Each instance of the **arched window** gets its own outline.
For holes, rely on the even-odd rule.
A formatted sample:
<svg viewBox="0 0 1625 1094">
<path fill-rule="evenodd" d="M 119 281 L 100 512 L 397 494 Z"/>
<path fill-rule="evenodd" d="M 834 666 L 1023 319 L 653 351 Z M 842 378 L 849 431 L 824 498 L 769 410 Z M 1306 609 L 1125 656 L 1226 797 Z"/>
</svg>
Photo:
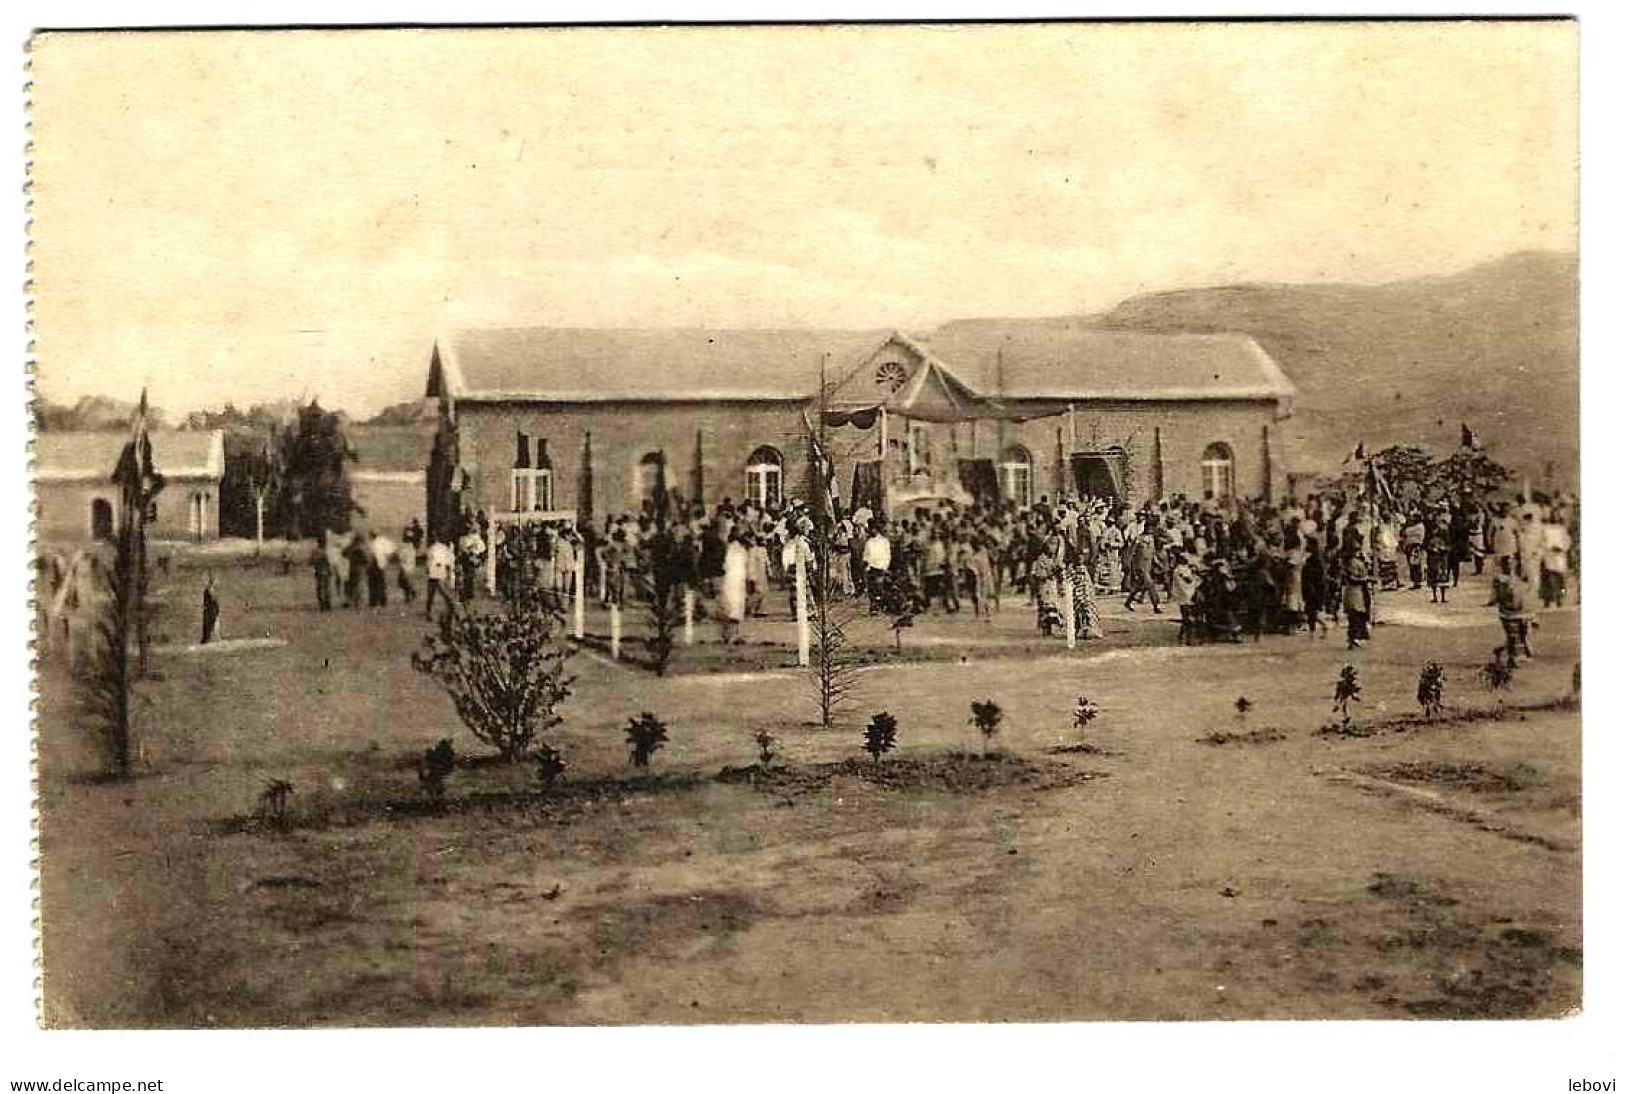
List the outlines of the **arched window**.
<svg viewBox="0 0 1625 1094">
<path fill-rule="evenodd" d="M 1221 442 L 1215 442 L 1208 445 L 1203 453 L 1201 465 L 1204 496 L 1210 496 L 1216 500 L 1221 500 L 1234 494 L 1234 456 L 1229 446 Z"/>
<path fill-rule="evenodd" d="M 1022 445 L 1013 445 L 1004 449 L 1001 455 L 999 472 L 1002 491 L 1005 498 L 1022 507 L 1032 505 L 1033 463 L 1031 453 Z"/>
<path fill-rule="evenodd" d="M 753 451 L 747 461 L 745 492 L 746 499 L 764 506 L 773 506 L 779 504 L 783 496 L 783 456 L 776 448 L 762 445 Z"/>
<path fill-rule="evenodd" d="M 654 502 L 656 486 L 659 481 L 664 458 L 661 452 L 648 452 L 640 460 L 635 471 L 635 492 L 640 511 L 646 507 L 652 507 Z"/>
</svg>

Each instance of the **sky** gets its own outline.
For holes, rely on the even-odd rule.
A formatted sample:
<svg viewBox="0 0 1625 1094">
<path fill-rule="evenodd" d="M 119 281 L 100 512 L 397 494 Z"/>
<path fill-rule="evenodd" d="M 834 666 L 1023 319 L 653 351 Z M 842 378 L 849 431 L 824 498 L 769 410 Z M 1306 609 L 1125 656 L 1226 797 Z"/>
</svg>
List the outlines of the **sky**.
<svg viewBox="0 0 1625 1094">
<path fill-rule="evenodd" d="M 360 415 L 420 395 L 436 332 L 468 325 L 891 327 L 922 330 L 953 317 L 1094 313 L 1136 293 L 1246 281 L 1383 281 L 1453 272 L 1512 251 L 1577 247 L 1577 36 L 1569 23 L 1310 24 L 57 34 L 36 38 L 31 52 L 34 342 L 39 394 L 59 402 L 94 393 L 132 400 L 144 384 L 172 417 L 198 407 L 312 396 Z"/>
</svg>

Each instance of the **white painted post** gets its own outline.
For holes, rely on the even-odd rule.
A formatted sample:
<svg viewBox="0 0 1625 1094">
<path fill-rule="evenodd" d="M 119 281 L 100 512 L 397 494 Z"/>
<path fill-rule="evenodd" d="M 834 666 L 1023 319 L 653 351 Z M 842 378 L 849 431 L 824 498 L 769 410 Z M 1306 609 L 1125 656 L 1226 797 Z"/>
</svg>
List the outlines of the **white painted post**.
<svg viewBox="0 0 1625 1094">
<path fill-rule="evenodd" d="M 489 542 L 485 545 L 487 554 L 486 563 L 486 581 L 488 593 L 494 596 L 497 590 L 497 544 L 501 535 L 500 524 L 493 520 L 489 526 Z"/>
<path fill-rule="evenodd" d="M 692 588 L 684 588 L 684 624 L 683 639 L 685 647 L 694 645 L 695 594 Z"/>
<path fill-rule="evenodd" d="M 576 557 L 576 564 L 574 568 L 574 637 L 579 640 L 584 638 L 584 578 L 581 554 L 578 550 Z"/>
<path fill-rule="evenodd" d="M 619 604 L 612 603 L 610 607 L 611 641 L 611 655 L 613 660 L 619 660 L 621 645 L 621 613 Z"/>
<path fill-rule="evenodd" d="M 807 593 L 804 548 L 798 547 L 795 571 L 795 587 L 798 631 L 798 665 L 807 668 L 810 664 L 810 632 L 807 609 Z"/>
<path fill-rule="evenodd" d="M 1076 615 L 1073 589 L 1070 577 L 1064 570 L 1062 576 L 1062 587 L 1061 591 L 1065 606 L 1064 611 L 1066 640 L 1067 650 L 1074 650 L 1076 646 Z"/>
</svg>

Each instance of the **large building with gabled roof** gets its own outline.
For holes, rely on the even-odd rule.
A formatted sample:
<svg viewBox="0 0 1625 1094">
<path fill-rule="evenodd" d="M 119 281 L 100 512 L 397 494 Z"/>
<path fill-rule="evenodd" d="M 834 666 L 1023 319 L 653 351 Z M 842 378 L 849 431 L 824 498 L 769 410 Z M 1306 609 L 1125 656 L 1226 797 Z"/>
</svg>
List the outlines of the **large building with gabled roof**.
<svg viewBox="0 0 1625 1094">
<path fill-rule="evenodd" d="M 510 328 L 455 331 L 436 339 L 425 394 L 440 403 L 440 424 L 426 478 L 431 525 L 465 508 L 499 514 L 573 511 L 583 517 L 638 510 L 652 499 L 659 466 L 670 490 L 711 505 L 730 499 L 772 500 L 806 490 L 809 432 L 822 425 L 842 500 L 890 509 L 933 498 L 1003 497 L 1024 505 L 1063 494 L 1109 496 L 1133 503 L 1169 496 L 1282 495 L 1289 471 L 1278 424 L 1291 414 L 1295 387 L 1267 354 L 1247 335 L 1118 333 L 1069 320 L 993 320 L 952 323 L 919 337 L 896 331 Z"/>
</svg>

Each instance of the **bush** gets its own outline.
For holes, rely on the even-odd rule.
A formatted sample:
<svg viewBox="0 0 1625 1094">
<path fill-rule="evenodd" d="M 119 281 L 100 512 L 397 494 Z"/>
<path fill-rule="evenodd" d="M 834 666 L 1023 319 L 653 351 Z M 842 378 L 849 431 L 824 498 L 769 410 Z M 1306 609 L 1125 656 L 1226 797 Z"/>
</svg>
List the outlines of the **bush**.
<svg viewBox="0 0 1625 1094">
<path fill-rule="evenodd" d="M 669 741 L 667 726 L 651 712 L 642 712 L 638 717 L 631 719 L 625 731 L 629 750 L 629 760 L 636 767 L 647 767 L 652 756 Z"/>
<path fill-rule="evenodd" d="M 990 698 L 980 702 L 972 701 L 970 722 L 979 730 L 983 737 L 983 750 L 985 754 L 993 738 L 997 733 L 1004 716 L 1002 709 L 995 701 Z"/>
<path fill-rule="evenodd" d="M 864 732 L 864 748 L 878 764 L 883 755 L 891 751 L 896 747 L 897 731 L 897 720 L 888 712 L 879 712 L 872 717 Z"/>
<path fill-rule="evenodd" d="M 1254 705 L 1245 695 L 1237 698 L 1234 704 L 1238 721 L 1245 722 L 1246 717 Z"/>
<path fill-rule="evenodd" d="M 1100 715 L 1101 709 L 1085 695 L 1079 695 L 1073 713 L 1073 726 L 1081 734 L 1086 733 L 1089 725 Z"/>
<path fill-rule="evenodd" d="M 284 822 L 288 801 L 296 789 L 291 781 L 283 779 L 273 779 L 266 782 L 261 792 L 259 800 L 259 811 L 262 816 L 276 823 Z"/>
<path fill-rule="evenodd" d="M 753 739 L 757 746 L 759 763 L 764 767 L 768 767 L 777 756 L 773 746 L 777 743 L 777 739 L 765 729 L 761 729 L 755 734 Z"/>
<path fill-rule="evenodd" d="M 538 735 L 563 722 L 556 709 L 572 694 L 574 678 L 565 673 L 565 664 L 575 650 L 562 639 L 563 621 L 555 608 L 535 595 L 520 595 L 495 611 L 482 612 L 461 608 L 448 611 L 412 658 L 414 668 L 436 678 L 451 697 L 461 719 L 475 737 L 496 750 L 511 764 L 525 755 Z"/>
<path fill-rule="evenodd" d="M 448 739 L 441 739 L 435 746 L 426 749 L 419 765 L 419 779 L 423 790 L 432 799 L 438 801 L 444 797 L 446 780 L 452 775 L 455 765 L 455 754 L 452 742 Z"/>
<path fill-rule="evenodd" d="M 1515 660 L 1504 646 L 1495 649 L 1490 660 L 1479 671 L 1479 678 L 1484 687 L 1500 696 L 1513 687 L 1516 665 Z"/>
<path fill-rule="evenodd" d="M 1419 676 L 1416 697 L 1425 717 L 1430 720 L 1442 715 L 1445 679 L 1443 666 L 1436 662 L 1430 662 L 1422 668 Z"/>
<path fill-rule="evenodd" d="M 536 755 L 536 776 L 539 784 L 544 791 L 552 788 L 563 778 L 567 765 L 560 752 L 549 744 L 543 743 Z"/>
</svg>

